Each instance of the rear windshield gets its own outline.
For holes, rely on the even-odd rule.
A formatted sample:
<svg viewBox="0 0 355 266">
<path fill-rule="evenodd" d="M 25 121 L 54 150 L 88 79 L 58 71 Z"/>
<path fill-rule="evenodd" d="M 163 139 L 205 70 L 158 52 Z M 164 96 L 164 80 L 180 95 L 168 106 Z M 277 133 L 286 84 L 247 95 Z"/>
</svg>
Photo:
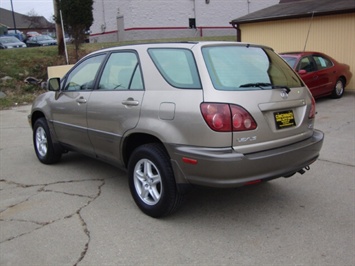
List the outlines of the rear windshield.
<svg viewBox="0 0 355 266">
<path fill-rule="evenodd" d="M 282 58 L 293 68 L 295 68 L 297 60 L 297 58 L 295 57 L 281 55 Z"/>
<path fill-rule="evenodd" d="M 1 39 L 0 37 L 0 42 L 3 43 L 16 43 L 20 42 L 17 38 L 13 37 L 2 37 Z"/>
<path fill-rule="evenodd" d="M 290 88 L 303 86 L 302 82 L 285 61 L 270 49 L 250 46 L 212 46 L 202 48 L 203 56 L 214 87 L 218 90 L 227 90 L 231 91 L 248 90 L 256 90 L 272 88 L 272 86 L 286 86 Z M 250 84 L 263 84 L 263 86 L 250 86 Z M 266 86 L 267 83 L 271 86 Z"/>
</svg>

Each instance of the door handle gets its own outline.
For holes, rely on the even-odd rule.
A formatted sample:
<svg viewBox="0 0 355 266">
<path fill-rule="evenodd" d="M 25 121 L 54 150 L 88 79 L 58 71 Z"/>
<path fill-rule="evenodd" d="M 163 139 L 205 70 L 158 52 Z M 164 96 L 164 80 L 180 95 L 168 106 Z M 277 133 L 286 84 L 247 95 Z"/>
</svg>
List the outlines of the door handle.
<svg viewBox="0 0 355 266">
<path fill-rule="evenodd" d="M 126 106 L 137 106 L 139 105 L 139 101 L 137 101 L 130 97 L 131 98 L 125 99 L 127 100 L 122 101 L 122 104 Z"/>
<path fill-rule="evenodd" d="M 82 104 L 86 103 L 88 101 L 83 97 L 79 97 L 76 101 L 77 103 Z"/>
</svg>

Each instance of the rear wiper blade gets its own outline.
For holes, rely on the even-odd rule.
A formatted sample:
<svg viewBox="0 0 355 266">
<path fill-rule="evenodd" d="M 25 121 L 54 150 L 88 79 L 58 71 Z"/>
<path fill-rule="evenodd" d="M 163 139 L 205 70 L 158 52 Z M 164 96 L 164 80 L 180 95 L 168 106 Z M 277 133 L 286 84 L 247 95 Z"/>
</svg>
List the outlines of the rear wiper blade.
<svg viewBox="0 0 355 266">
<path fill-rule="evenodd" d="M 258 87 L 264 90 L 266 86 L 267 87 L 271 87 L 273 89 L 285 89 L 286 93 L 288 94 L 290 92 L 290 88 L 289 88 L 286 86 L 280 86 L 274 85 L 270 83 L 248 83 L 238 86 L 242 88 L 245 87 L 243 88 L 250 87 Z"/>
<path fill-rule="evenodd" d="M 272 85 L 271 83 L 247 83 L 239 86 L 242 87 L 259 87 L 263 89 L 265 89 L 261 87 L 273 86 Z"/>
</svg>

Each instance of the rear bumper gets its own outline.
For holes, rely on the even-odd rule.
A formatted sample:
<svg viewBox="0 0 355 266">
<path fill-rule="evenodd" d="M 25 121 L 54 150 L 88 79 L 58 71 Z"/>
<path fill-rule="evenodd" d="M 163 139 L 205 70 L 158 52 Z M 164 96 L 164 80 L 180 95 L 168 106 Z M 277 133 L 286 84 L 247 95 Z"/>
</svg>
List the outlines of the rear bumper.
<svg viewBox="0 0 355 266">
<path fill-rule="evenodd" d="M 232 148 L 206 148 L 186 146 L 168 146 L 177 183 L 182 184 L 187 183 L 212 187 L 235 187 L 244 185 L 250 182 L 268 180 L 285 176 L 290 176 L 314 162 L 318 157 L 323 143 L 324 135 L 321 131 L 315 130 L 311 138 L 280 148 L 249 154 L 236 153 Z M 196 161 L 195 164 L 183 162 L 183 158 L 188 158 Z"/>
</svg>

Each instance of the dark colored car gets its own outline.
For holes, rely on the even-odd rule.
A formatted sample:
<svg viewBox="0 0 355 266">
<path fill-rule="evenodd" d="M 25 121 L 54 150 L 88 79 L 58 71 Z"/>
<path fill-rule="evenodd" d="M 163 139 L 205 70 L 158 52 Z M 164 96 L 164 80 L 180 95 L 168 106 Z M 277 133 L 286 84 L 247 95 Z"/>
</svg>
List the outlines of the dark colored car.
<svg viewBox="0 0 355 266">
<path fill-rule="evenodd" d="M 339 98 L 343 95 L 346 85 L 348 85 L 352 76 L 349 66 L 338 62 L 329 56 L 319 52 L 286 52 L 279 55 L 297 72 L 308 87 L 315 98 L 330 96 L 334 98 Z"/>
<path fill-rule="evenodd" d="M 25 42 L 26 40 L 26 35 L 22 32 L 18 30 L 14 31 L 16 30 L 8 30 L 7 34 L 4 36 L 11 36 L 15 37 L 21 41 L 21 42 Z"/>
<path fill-rule="evenodd" d="M 28 39 L 27 42 L 27 46 L 29 47 L 44 46 L 57 45 L 57 40 L 56 40 L 51 37 L 47 35 L 37 35 L 39 36 L 34 36 Z"/>
</svg>

